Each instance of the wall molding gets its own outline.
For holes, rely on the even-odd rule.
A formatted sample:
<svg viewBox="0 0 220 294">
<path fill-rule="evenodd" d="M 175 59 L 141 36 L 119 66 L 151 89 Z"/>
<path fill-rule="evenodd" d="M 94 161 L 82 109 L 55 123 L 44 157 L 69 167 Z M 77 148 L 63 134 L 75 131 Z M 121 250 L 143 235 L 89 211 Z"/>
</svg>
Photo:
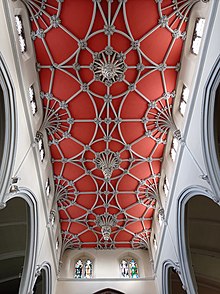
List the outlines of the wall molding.
<svg viewBox="0 0 220 294">
<path fill-rule="evenodd" d="M 14 45 L 18 43 L 17 42 L 15 31 L 15 27 L 13 18 L 15 11 L 22 10 L 25 21 L 24 23 L 30 28 L 29 22 L 25 22 L 28 18 L 27 15 L 27 11 L 23 3 L 19 0 L 20 1 L 3 1 L 4 10 L 11 46 L 13 56 L 13 60 L 15 65 L 16 73 L 20 89 L 23 106 L 28 129 L 27 130 L 29 134 L 31 142 L 34 139 L 36 131 L 33 128 L 32 123 L 30 118 L 28 106 L 25 100 L 26 95 L 25 84 L 25 80 L 24 75 L 26 74 L 23 70 L 25 60 L 22 60 L 20 53 Z M 49 215 L 51 207 L 53 200 L 48 201 L 45 196 L 45 181 L 43 172 L 48 166 L 45 165 L 49 163 L 49 156 L 47 163 L 43 166 L 39 159 L 39 156 L 37 148 L 33 148 L 33 153 L 39 186 L 39 188 L 41 191 L 40 195 L 42 200 L 44 212 L 44 217 L 46 222 L 48 222 Z M 59 256 L 56 251 L 55 244 L 57 236 L 55 236 L 53 231 L 49 229 L 48 232 L 49 238 L 55 270 L 57 275 L 59 274 Z M 29 48 L 33 53 L 33 46 L 31 38 L 27 38 Z M 36 70 L 36 58 L 33 54 L 33 59 L 32 70 Z M 60 228 L 58 224 L 57 231 L 61 237 Z M 36 84 L 39 88 L 39 80 L 37 77 Z M 40 103 L 38 103 L 39 108 L 40 110 Z M 51 181 L 51 185 L 53 185 L 53 181 Z M 1 200 L 0 202 L 0 210 L 1 208 Z M 52 167 L 50 165 L 49 169 Z M 4 208 L 4 203 L 2 205 Z"/>
<path fill-rule="evenodd" d="M 205 35 L 202 37 L 204 38 L 202 51 L 198 58 L 198 63 L 197 67 L 195 71 L 195 82 L 192 88 L 192 97 L 196 97 L 200 86 L 201 86 L 201 80 L 204 69 L 205 64 L 204 60 L 206 60 L 207 56 L 208 48 L 210 45 L 210 41 L 214 24 L 215 24 L 217 11 L 220 3 L 217 1 L 212 1 L 210 8 L 209 16 L 207 20 L 207 29 Z M 165 216 L 165 223 L 169 219 L 170 215 L 171 207 L 173 204 L 173 199 L 175 196 L 174 192 L 176 188 L 176 184 L 179 176 L 180 167 L 184 151 L 186 147 L 183 140 L 182 144 L 180 144 L 178 154 L 173 171 L 173 176 L 170 182 L 171 190 L 170 188 L 169 195 L 167 201 Z M 161 259 L 162 248 L 167 230 L 167 226 L 164 224 L 162 224 L 160 235 L 160 240 L 156 254 L 154 258 L 154 272 L 157 272 L 159 263 Z M 189 110 L 186 118 L 185 125 L 182 132 L 182 136 L 186 141 L 192 119 L 192 115 L 196 105 L 196 99 L 191 99 L 189 106 Z"/>
<path fill-rule="evenodd" d="M 0 52 L 0 83 L 3 94 L 1 101 L 1 118 L 0 123 L 2 124 L 1 129 L 0 135 L 0 139 L 2 150 L 0 149 L 1 162 L 0 167 L 0 208 L 4 208 L 4 200 L 10 181 L 14 164 L 15 153 L 16 149 L 16 138 L 17 130 L 16 132 L 17 122 L 17 114 L 15 102 L 15 97 L 14 88 L 5 60 Z"/>
<path fill-rule="evenodd" d="M 37 279 L 42 273 L 42 271 L 45 271 L 45 279 L 46 277 L 45 283 L 44 294 L 52 294 L 52 282 L 51 267 L 49 263 L 48 262 L 44 262 L 41 264 L 36 266 L 35 273 L 34 285 L 33 284 L 33 288 L 36 282 L 37 280 Z M 33 292 L 33 289 L 32 290 Z"/>
<path fill-rule="evenodd" d="M 193 186 L 184 190 L 181 194 L 178 199 L 177 214 L 177 236 L 179 261 L 182 271 L 182 275 L 183 283 L 187 289 L 187 293 L 194 294 L 198 293 L 197 290 L 197 286 L 193 270 L 190 261 L 190 255 L 188 254 L 189 250 L 187 246 L 186 238 L 185 233 L 185 209 L 188 202 L 192 197 L 200 195 L 209 198 L 215 202 L 213 198 L 213 192 L 210 190 L 201 186 Z"/>
<path fill-rule="evenodd" d="M 220 84 L 220 55 L 216 61 L 213 67 L 206 83 L 205 88 L 203 102 L 202 128 L 202 145 L 205 163 L 208 174 L 208 179 L 219 202 L 220 200 L 220 193 L 219 195 L 220 187 L 220 163 L 218 162 L 217 153 L 215 142 L 214 127 L 214 114 L 216 98 L 216 93 L 217 89 Z"/>
<path fill-rule="evenodd" d="M 29 208 L 28 212 L 28 240 L 29 240 L 26 251 L 23 270 L 21 280 L 19 291 L 19 294 L 25 294 L 23 293 L 31 294 L 32 290 L 35 280 L 35 274 L 36 262 L 38 242 L 38 208 L 37 204 L 36 197 L 28 188 L 21 187 L 17 193 L 13 193 L 7 194 L 7 198 L 5 203 L 7 208 L 7 202 L 16 198 L 22 198 L 27 204 Z"/>
<path fill-rule="evenodd" d="M 183 280 L 182 273 L 182 271 L 178 262 L 175 262 L 169 259 L 165 261 L 164 262 L 162 266 L 162 290 L 161 294 L 168 294 L 170 293 L 169 290 L 168 276 L 168 272 L 170 268 L 174 269 L 178 275 L 181 282 L 182 282 L 182 286 L 184 290 L 186 290 L 186 286 Z M 189 293 L 191 294 L 190 291 Z"/>
</svg>

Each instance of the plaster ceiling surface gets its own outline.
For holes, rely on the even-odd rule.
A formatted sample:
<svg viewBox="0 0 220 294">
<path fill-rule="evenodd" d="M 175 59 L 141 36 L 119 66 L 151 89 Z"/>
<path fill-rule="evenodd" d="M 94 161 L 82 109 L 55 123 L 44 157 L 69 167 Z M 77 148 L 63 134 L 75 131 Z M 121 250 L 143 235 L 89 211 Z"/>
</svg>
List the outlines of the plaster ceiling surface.
<svg viewBox="0 0 220 294">
<path fill-rule="evenodd" d="M 52 158 L 55 186 L 55 196 L 58 205 L 64 248 L 113 248 L 118 247 L 147 248 L 150 234 L 155 205 L 159 194 L 158 187 L 163 153 L 168 131 L 175 127 L 172 117 L 172 105 L 175 98 L 175 89 L 183 43 L 186 36 L 186 26 L 190 10 L 198 0 L 108 0 L 22 0 L 29 11 L 32 30 L 31 37 L 34 42 L 41 89 L 41 96 L 44 108 L 44 117 L 40 132 L 46 129 Z"/>
</svg>

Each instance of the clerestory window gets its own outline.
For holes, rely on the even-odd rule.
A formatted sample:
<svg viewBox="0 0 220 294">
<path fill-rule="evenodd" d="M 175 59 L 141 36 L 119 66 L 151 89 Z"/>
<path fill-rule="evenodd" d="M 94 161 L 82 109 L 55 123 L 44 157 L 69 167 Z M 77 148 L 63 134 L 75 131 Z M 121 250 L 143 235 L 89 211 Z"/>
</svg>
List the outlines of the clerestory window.
<svg viewBox="0 0 220 294">
<path fill-rule="evenodd" d="M 89 259 L 78 259 L 75 264 L 75 272 L 74 277 L 77 279 L 91 279 L 93 276 L 93 264 L 91 260 Z"/>
<path fill-rule="evenodd" d="M 122 259 L 120 263 L 121 275 L 124 278 L 139 278 L 138 267 L 138 265 L 134 258 L 126 258 L 124 259 Z"/>
<path fill-rule="evenodd" d="M 15 15 L 15 20 L 16 28 L 18 36 L 19 44 L 21 52 L 22 53 L 26 52 L 26 42 L 24 34 L 24 29 L 22 21 L 22 17 L 19 15 Z"/>
</svg>

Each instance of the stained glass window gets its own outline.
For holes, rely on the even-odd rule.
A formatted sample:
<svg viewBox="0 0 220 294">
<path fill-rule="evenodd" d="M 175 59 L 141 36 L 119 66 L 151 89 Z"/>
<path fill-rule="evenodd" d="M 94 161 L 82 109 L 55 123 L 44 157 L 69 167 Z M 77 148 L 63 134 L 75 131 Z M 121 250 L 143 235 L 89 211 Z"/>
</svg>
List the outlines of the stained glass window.
<svg viewBox="0 0 220 294">
<path fill-rule="evenodd" d="M 81 278 L 90 279 L 92 278 L 93 270 L 93 265 L 91 260 L 89 259 L 79 259 L 75 264 L 75 275 L 74 277 L 78 279 L 83 279 Z"/>
<path fill-rule="evenodd" d="M 75 267 L 75 278 L 83 278 L 83 261 L 80 259 L 76 262 Z"/>
<path fill-rule="evenodd" d="M 121 272 L 122 277 L 125 278 L 137 278 L 139 277 L 138 270 L 138 266 L 136 261 L 132 258 L 128 258 L 121 260 L 120 266 Z"/>
<path fill-rule="evenodd" d="M 121 262 L 120 266 L 121 270 L 122 277 L 127 278 L 129 278 L 129 274 L 128 261 L 123 259 Z"/>
<path fill-rule="evenodd" d="M 91 260 L 87 259 L 85 263 L 85 266 L 84 277 L 88 279 L 92 278 L 92 264 Z"/>
<path fill-rule="evenodd" d="M 136 261 L 133 259 L 132 259 L 129 264 L 130 276 L 130 278 L 136 278 L 140 277 L 138 275 L 138 267 Z"/>
</svg>

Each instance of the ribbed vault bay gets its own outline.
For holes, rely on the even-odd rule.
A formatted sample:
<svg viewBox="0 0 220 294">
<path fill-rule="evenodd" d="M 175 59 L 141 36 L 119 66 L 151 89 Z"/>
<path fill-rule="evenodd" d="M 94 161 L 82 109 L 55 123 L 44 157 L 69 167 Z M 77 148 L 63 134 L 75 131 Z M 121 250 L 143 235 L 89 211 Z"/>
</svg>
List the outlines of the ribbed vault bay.
<svg viewBox="0 0 220 294">
<path fill-rule="evenodd" d="M 158 185 L 163 152 L 166 141 L 167 133 L 170 129 L 175 132 L 176 128 L 172 118 L 172 106 L 175 95 L 176 78 L 180 67 L 180 59 L 183 42 L 186 36 L 186 24 L 190 10 L 197 0 L 167 0 L 163 1 L 145 0 L 112 1 L 100 0 L 59 0 L 37 1 L 22 0 L 29 10 L 32 27 L 31 37 L 34 41 L 45 115 L 40 132 L 47 131 L 51 151 L 56 189 L 55 195 L 59 209 L 64 248 L 75 248 L 88 247 L 107 248 L 122 247 L 147 248 L 151 229 L 152 218 L 158 196 Z"/>
</svg>

